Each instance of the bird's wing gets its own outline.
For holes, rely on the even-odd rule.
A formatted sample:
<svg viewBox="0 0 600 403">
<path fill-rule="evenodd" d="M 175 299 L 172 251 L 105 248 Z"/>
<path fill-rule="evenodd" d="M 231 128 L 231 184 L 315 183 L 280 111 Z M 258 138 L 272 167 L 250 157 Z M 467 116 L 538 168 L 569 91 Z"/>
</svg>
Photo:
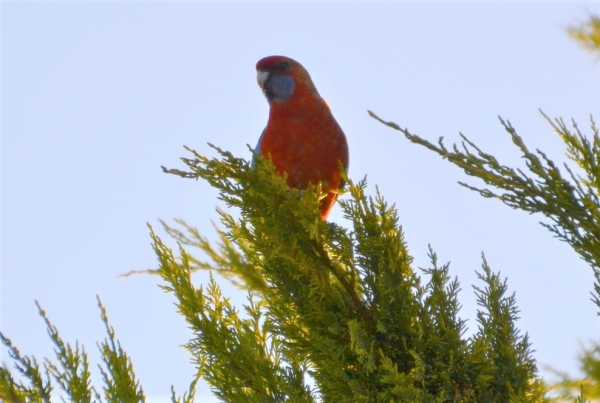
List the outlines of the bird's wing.
<svg viewBox="0 0 600 403">
<path fill-rule="evenodd" d="M 253 157 L 251 163 L 251 168 L 254 169 L 256 168 L 256 159 L 259 155 L 260 157 L 260 150 L 262 138 L 266 129 L 266 127 L 261 134 L 261 136 L 260 136 L 257 144 L 254 150 Z"/>
</svg>

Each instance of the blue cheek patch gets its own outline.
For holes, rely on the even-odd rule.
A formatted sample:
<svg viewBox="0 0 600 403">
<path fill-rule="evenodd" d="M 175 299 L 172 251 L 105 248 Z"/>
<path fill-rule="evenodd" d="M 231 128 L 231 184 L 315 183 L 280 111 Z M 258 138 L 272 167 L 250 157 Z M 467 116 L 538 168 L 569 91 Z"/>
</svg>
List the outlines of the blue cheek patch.
<svg viewBox="0 0 600 403">
<path fill-rule="evenodd" d="M 269 101 L 281 102 L 284 101 L 292 95 L 294 90 L 295 86 L 294 80 L 290 77 L 287 76 L 271 75 L 265 84 L 265 93 Z"/>
</svg>

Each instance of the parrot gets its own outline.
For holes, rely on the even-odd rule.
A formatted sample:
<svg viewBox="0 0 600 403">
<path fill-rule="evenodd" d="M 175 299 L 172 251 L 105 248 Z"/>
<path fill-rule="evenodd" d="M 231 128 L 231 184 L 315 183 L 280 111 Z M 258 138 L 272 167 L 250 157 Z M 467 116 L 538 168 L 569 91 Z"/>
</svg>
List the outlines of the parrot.
<svg viewBox="0 0 600 403">
<path fill-rule="evenodd" d="M 349 164 L 349 150 L 345 134 L 331 112 L 329 105 L 319 94 L 308 72 L 299 62 L 284 56 L 269 56 L 258 61 L 256 67 L 258 84 L 269 104 L 269 115 L 267 124 L 260 137 L 255 150 L 255 156 L 261 155 L 271 160 L 277 173 L 281 175 L 287 174 L 287 184 L 292 188 L 303 190 L 311 183 L 315 185 L 320 182 L 326 195 L 320 202 L 319 207 L 321 218 L 325 222 L 333 207 L 339 191 L 344 185 L 342 175 L 343 171 L 347 172 Z"/>
</svg>

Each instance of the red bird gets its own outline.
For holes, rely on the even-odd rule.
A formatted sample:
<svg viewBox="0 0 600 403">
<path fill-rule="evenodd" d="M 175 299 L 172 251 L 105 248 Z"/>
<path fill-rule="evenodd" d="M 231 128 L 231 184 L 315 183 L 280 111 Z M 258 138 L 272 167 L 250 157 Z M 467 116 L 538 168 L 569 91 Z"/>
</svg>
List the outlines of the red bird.
<svg viewBox="0 0 600 403">
<path fill-rule="evenodd" d="M 349 151 L 345 135 L 333 116 L 327 103 L 321 98 L 306 69 L 295 60 L 282 56 L 271 56 L 261 59 L 256 66 L 258 83 L 269 103 L 270 109 L 268 122 L 257 144 L 256 152 L 270 159 L 279 174 L 287 173 L 287 184 L 291 187 L 304 190 L 309 183 L 316 184 L 321 181 L 323 190 L 327 192 L 327 196 L 320 201 L 321 216 L 323 220 L 327 218 L 334 204 L 337 195 L 336 191 L 343 186 L 340 165 L 347 171 L 349 162 Z"/>
</svg>

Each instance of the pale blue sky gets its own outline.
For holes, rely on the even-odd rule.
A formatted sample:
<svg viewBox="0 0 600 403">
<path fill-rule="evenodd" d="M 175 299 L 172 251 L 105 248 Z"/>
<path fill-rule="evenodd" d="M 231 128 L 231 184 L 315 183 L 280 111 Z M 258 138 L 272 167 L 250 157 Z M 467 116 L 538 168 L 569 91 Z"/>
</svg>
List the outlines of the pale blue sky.
<svg viewBox="0 0 600 403">
<path fill-rule="evenodd" d="M 493 270 L 501 270 L 521 309 L 520 329 L 529 333 L 538 362 L 575 373 L 578 342 L 598 338 L 599 321 L 590 298 L 593 271 L 565 244 L 557 241 L 537 223 L 542 218 L 511 210 L 497 201 L 484 199 L 455 183 L 459 180 L 480 184 L 426 149 L 415 145 L 367 116 L 367 108 L 433 141 L 443 135 L 448 143 L 459 140 L 459 130 L 509 166 L 523 163 L 496 116 L 510 120 L 529 146 L 546 151 L 556 161 L 564 161 L 563 146 L 538 112 L 541 107 L 550 117 L 574 118 L 589 135 L 589 115 L 600 118 L 599 64 L 565 34 L 563 27 L 600 11 L 596 2 L 512 3 L 318 3 L 232 2 L 223 4 L 191 2 L 22 3 L 2 2 L 2 272 L 1 329 L 25 354 L 50 355 L 52 347 L 33 303 L 37 298 L 68 341 L 80 340 L 97 364 L 96 341 L 105 338 L 94 295 L 100 294 L 124 348 L 129 352 L 147 396 L 167 397 L 172 383 L 182 393 L 194 373 L 187 354 L 180 346 L 192 336 L 175 310 L 172 297 L 158 289 L 159 279 L 149 275 L 117 280 L 118 274 L 156 266 L 146 224 L 179 217 L 212 236 L 217 193 L 205 184 L 163 174 L 159 166 L 180 167 L 184 144 L 210 156 L 209 141 L 239 156 L 250 157 L 246 144 L 254 145 L 267 120 L 268 106 L 256 84 L 254 65 L 262 57 L 279 53 L 296 59 L 306 67 L 346 133 L 351 148 L 350 176 L 357 180 L 368 174 L 371 195 L 376 184 L 389 202 L 395 203 L 416 266 L 427 266 L 427 244 L 433 245 L 441 262 L 451 261 L 451 273 L 461 280 L 462 315 L 474 331 L 476 306 L 472 288 L 483 250 Z M 246 295 L 222 281 L 225 293 L 242 303 Z M 345 225 L 337 207 L 329 218 Z M 206 273 L 195 276 L 197 284 L 206 283 Z"/>
</svg>

